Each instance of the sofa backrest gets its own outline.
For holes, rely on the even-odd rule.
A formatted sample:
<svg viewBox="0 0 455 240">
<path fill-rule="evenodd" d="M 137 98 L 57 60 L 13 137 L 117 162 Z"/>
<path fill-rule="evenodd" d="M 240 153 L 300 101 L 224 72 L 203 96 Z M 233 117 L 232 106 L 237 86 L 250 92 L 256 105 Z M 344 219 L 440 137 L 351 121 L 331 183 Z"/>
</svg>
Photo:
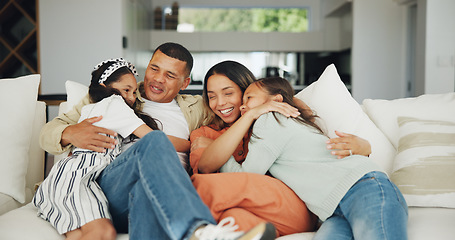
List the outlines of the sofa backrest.
<svg viewBox="0 0 455 240">
<path fill-rule="evenodd" d="M 61 102 L 59 106 L 58 115 L 65 113 L 68 109 L 68 102 L 64 101 L 65 102 Z M 69 150 L 58 155 L 54 155 L 54 160 L 53 164 L 57 163 L 60 160 L 68 156 L 69 152 Z"/>
</svg>

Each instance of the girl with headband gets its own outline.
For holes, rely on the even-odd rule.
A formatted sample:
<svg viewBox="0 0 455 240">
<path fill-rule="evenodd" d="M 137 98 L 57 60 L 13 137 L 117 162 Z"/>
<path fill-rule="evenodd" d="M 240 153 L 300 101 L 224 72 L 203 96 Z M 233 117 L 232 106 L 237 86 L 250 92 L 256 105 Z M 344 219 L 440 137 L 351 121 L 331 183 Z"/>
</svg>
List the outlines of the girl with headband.
<svg viewBox="0 0 455 240">
<path fill-rule="evenodd" d="M 116 231 L 112 224 L 108 206 L 108 201 L 96 180 L 102 170 L 116 158 L 121 152 L 126 150 L 135 140 L 158 128 L 157 123 L 154 119 L 134 108 L 136 97 L 137 84 L 134 75 L 137 75 L 135 67 L 130 63 L 121 58 L 105 60 L 97 65 L 92 73 L 91 83 L 89 87 L 89 94 L 92 104 L 87 105 L 82 108 L 81 115 L 79 122 L 91 117 L 102 116 L 102 120 L 93 124 L 115 131 L 118 135 L 109 137 L 115 138 L 118 144 L 112 149 L 106 149 L 105 153 L 100 153 L 85 149 L 77 148 L 73 149 L 72 155 L 55 164 L 47 177 L 39 187 L 34 197 L 33 202 L 38 209 L 38 215 L 52 224 L 60 234 L 66 234 L 67 239 L 116 239 Z"/>
</svg>

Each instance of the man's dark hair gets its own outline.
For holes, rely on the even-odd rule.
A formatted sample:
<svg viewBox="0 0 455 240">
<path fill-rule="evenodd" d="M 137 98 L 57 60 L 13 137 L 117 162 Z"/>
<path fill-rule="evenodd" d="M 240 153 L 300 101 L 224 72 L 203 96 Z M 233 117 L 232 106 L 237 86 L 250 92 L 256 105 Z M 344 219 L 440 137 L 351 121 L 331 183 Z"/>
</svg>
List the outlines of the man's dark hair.
<svg viewBox="0 0 455 240">
<path fill-rule="evenodd" d="M 186 48 L 181 45 L 177 43 L 169 42 L 168 42 L 161 45 L 155 49 L 154 53 L 158 50 L 170 57 L 173 58 L 177 59 L 181 61 L 186 62 L 186 67 L 187 75 L 189 76 L 192 70 L 193 64 L 193 58 L 191 54 Z"/>
</svg>

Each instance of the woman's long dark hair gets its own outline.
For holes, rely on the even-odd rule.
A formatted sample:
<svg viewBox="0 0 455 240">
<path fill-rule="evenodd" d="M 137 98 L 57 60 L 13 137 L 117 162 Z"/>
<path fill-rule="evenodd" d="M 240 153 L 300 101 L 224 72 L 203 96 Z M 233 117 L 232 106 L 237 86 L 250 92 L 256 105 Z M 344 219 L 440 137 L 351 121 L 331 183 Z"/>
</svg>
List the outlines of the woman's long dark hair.
<svg viewBox="0 0 455 240">
<path fill-rule="evenodd" d="M 114 72 L 103 82 L 106 87 L 105 87 L 98 82 L 103 72 L 110 66 L 115 62 L 111 61 L 106 63 L 96 70 L 92 72 L 91 83 L 89 87 L 89 91 L 90 101 L 94 103 L 101 101 L 101 100 L 114 94 L 122 96 L 120 92 L 116 89 L 112 87 L 111 88 L 112 84 L 120 80 L 121 77 L 126 74 L 132 74 L 131 70 L 125 66 L 120 68 Z M 143 120 L 146 125 L 155 130 L 159 130 L 158 125 L 154 118 L 151 117 L 137 108 L 136 101 L 131 107 L 134 111 L 137 116 Z"/>
<path fill-rule="evenodd" d="M 316 129 L 319 133 L 323 134 L 322 130 L 314 121 L 317 116 L 313 112 L 303 108 L 297 105 L 294 100 L 294 90 L 288 80 L 280 77 L 271 77 L 267 78 L 262 78 L 253 83 L 264 90 L 269 94 L 274 96 L 275 95 L 281 94 L 283 98 L 283 102 L 287 103 L 292 106 L 298 109 L 300 116 L 296 118 L 291 118 L 296 121 L 306 125 L 308 125 Z M 273 112 L 274 116 L 277 113 Z M 280 121 L 277 119 L 278 123 Z"/>
</svg>

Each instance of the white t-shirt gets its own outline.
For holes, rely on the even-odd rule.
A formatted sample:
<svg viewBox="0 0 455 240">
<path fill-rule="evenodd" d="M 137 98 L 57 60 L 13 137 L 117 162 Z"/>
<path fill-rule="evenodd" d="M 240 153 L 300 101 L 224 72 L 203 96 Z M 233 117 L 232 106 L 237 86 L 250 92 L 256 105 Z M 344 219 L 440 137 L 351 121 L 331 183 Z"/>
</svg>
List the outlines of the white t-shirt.
<svg viewBox="0 0 455 240">
<path fill-rule="evenodd" d="M 143 99 L 144 101 L 143 111 L 149 115 L 153 118 L 159 120 L 158 125 L 165 134 L 188 140 L 190 134 L 187 122 L 180 108 L 175 100 L 173 100 L 169 103 L 159 103 Z M 177 152 L 181 162 L 186 170 L 188 166 L 188 157 L 187 153 Z"/>
<path fill-rule="evenodd" d="M 81 112 L 81 116 L 78 122 L 80 122 L 85 119 L 97 116 L 103 116 L 102 120 L 98 122 L 94 123 L 94 125 L 112 130 L 118 133 L 124 138 L 128 137 L 132 132 L 144 123 L 125 102 L 121 96 L 116 95 L 112 95 L 96 103 L 87 105 L 82 108 Z"/>
<path fill-rule="evenodd" d="M 113 95 L 95 103 L 84 106 L 81 110 L 81 116 L 78 122 L 80 122 L 85 119 L 97 116 L 103 116 L 102 120 L 94 123 L 94 125 L 112 130 L 116 132 L 121 135 L 122 139 L 122 151 L 126 151 L 134 142 L 138 140 L 132 141 L 129 137 L 133 132 L 137 128 L 145 123 L 135 114 L 133 109 L 129 107 L 121 96 Z"/>
</svg>

